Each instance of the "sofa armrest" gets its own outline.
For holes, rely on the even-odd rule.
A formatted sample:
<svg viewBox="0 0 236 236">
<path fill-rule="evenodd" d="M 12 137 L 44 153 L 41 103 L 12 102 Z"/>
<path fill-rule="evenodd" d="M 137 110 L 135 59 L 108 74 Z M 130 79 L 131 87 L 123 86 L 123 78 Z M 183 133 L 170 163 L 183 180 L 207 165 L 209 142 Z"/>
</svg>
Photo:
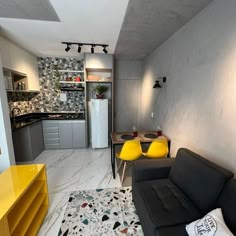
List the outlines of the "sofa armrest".
<svg viewBox="0 0 236 236">
<path fill-rule="evenodd" d="M 139 181 L 158 179 L 168 178 L 170 170 L 175 161 L 175 158 L 167 158 L 163 159 L 154 159 L 138 160 L 133 162 L 132 171 L 132 181 L 135 182 L 141 182 Z"/>
</svg>

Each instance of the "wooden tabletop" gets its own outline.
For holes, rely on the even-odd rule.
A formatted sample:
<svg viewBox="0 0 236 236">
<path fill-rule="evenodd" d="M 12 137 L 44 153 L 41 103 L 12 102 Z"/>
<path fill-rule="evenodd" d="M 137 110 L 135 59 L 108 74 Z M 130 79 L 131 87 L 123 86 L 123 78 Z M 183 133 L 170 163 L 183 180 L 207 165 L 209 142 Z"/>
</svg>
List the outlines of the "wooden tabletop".
<svg viewBox="0 0 236 236">
<path fill-rule="evenodd" d="M 138 131 L 138 136 L 133 139 L 138 140 L 140 140 L 141 143 L 149 143 L 153 141 L 155 139 L 166 139 L 167 141 L 171 141 L 170 140 L 166 135 L 162 134 L 162 136 L 157 136 L 159 137 L 152 139 L 154 138 L 147 138 L 143 135 L 148 134 L 153 134 L 157 135 L 157 131 Z M 122 135 L 132 135 L 133 137 L 133 132 L 131 131 L 127 131 L 129 132 L 112 132 L 111 135 L 112 144 L 123 144 L 126 140 L 121 138 Z"/>
</svg>

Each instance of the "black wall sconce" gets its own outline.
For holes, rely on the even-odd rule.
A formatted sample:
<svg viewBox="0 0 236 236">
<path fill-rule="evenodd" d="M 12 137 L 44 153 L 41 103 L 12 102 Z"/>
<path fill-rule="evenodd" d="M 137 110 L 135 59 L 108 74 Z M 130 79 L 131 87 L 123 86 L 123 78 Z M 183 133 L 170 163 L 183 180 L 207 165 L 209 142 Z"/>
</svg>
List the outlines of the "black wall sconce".
<svg viewBox="0 0 236 236">
<path fill-rule="evenodd" d="M 156 80 L 154 85 L 153 88 L 162 88 L 161 84 L 164 83 L 166 83 L 166 79 L 168 78 L 164 77 L 161 77 L 159 78 L 157 79 L 159 80 Z"/>
<path fill-rule="evenodd" d="M 110 45 L 105 44 L 101 44 L 85 43 L 69 42 L 63 42 L 61 43 L 66 45 L 65 51 L 67 52 L 71 49 L 71 45 L 77 45 L 78 47 L 77 53 L 78 52 L 79 54 L 80 52 L 81 54 L 82 46 L 91 46 L 91 53 L 93 54 L 95 52 L 94 48 L 97 47 L 102 47 L 103 49 L 102 51 L 106 54 L 108 53 L 107 48 Z"/>
</svg>

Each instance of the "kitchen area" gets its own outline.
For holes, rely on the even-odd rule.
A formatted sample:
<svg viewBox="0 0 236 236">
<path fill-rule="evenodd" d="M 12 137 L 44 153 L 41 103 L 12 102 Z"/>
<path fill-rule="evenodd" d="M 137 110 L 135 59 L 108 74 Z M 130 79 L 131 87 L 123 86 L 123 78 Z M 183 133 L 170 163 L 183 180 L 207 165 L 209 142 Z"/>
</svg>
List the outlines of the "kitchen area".
<svg viewBox="0 0 236 236">
<path fill-rule="evenodd" d="M 28 65 L 28 71 L 23 67 L 17 66 L 17 68 L 6 63 L 8 61 L 15 61 L 18 57 L 18 64 L 23 65 L 19 61 L 26 62 L 23 54 L 17 56 L 12 60 L 5 60 L 4 53 L 2 58 L 4 82 L 8 100 L 9 112 L 9 116 L 11 123 L 13 144 L 16 163 L 27 162 L 31 162 L 44 150 L 71 149 L 88 148 L 91 144 L 92 137 L 91 136 L 91 116 L 90 105 L 91 99 L 96 98 L 95 87 L 101 85 L 108 87 L 105 97 L 108 101 L 108 119 L 107 140 L 110 133 L 113 129 L 113 59 L 112 55 L 94 54 L 86 54 L 77 58 L 33 57 L 34 62 L 32 67 L 32 60 Z M 14 52 L 14 48 L 9 45 L 8 49 L 15 53 L 19 54 L 19 52 Z"/>
</svg>

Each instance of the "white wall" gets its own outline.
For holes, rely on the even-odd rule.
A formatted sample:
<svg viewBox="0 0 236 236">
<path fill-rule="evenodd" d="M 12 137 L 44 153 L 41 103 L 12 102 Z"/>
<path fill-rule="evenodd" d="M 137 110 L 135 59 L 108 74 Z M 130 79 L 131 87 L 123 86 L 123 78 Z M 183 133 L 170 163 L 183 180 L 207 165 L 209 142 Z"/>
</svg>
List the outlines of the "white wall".
<svg viewBox="0 0 236 236">
<path fill-rule="evenodd" d="M 1 59 L 0 62 L 0 146 L 1 150 L 0 159 L 0 173 L 11 165 L 15 164 L 15 160 L 13 148 L 10 123 L 9 117 L 9 113 L 7 101 L 7 98 L 4 84 L 3 75 L 1 63 Z"/>
<path fill-rule="evenodd" d="M 139 129 L 139 109 L 141 85 L 143 69 L 143 62 L 138 60 L 133 61 L 131 60 L 116 60 L 115 63 L 115 122 L 115 131 L 124 131 L 131 130 L 134 125 Z"/>
<path fill-rule="evenodd" d="M 27 74 L 28 80 L 28 84 L 29 90 L 39 90 L 39 79 L 38 70 L 37 57 L 35 56 L 23 49 L 19 46 L 4 38 L 5 37 L 0 37 L 0 52 L 2 60 L 2 66 L 6 68 L 20 72 Z"/>
<path fill-rule="evenodd" d="M 158 122 L 165 132 L 172 140 L 172 148 L 171 152 L 174 156 L 179 147 L 187 147 L 232 170 L 236 173 L 236 99 L 236 22 L 235 18 L 236 10 L 236 0 L 216 0 L 200 13 L 164 44 L 153 52 L 145 61 L 143 82 L 142 87 L 142 121 L 143 126 L 153 128 Z M 163 89 L 152 89 L 156 76 L 167 76 L 167 82 Z M 152 122 L 150 118 L 150 111 L 155 110 L 155 118 Z"/>
</svg>

